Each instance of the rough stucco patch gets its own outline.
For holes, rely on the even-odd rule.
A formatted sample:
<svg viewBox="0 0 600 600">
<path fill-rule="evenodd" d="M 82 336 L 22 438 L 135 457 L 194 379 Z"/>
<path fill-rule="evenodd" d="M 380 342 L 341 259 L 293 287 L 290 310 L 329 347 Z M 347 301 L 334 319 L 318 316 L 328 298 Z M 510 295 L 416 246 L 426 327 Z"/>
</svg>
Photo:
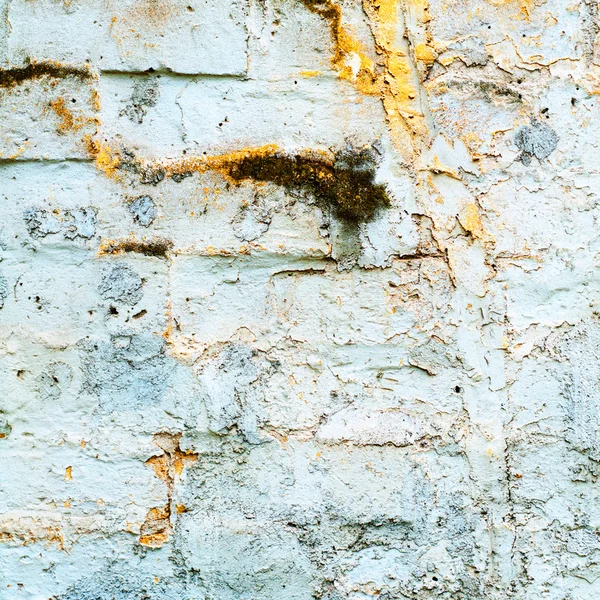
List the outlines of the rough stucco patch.
<svg viewBox="0 0 600 600">
<path fill-rule="evenodd" d="M 147 112 L 147 108 L 155 106 L 158 100 L 159 90 L 158 81 L 154 79 L 142 80 L 134 81 L 130 103 L 123 110 L 121 114 L 126 115 L 130 120 L 141 124 Z"/>
<path fill-rule="evenodd" d="M 156 205 L 150 196 L 140 196 L 136 198 L 128 200 L 128 209 L 136 222 L 145 227 L 149 227 L 153 223 L 157 216 Z"/>
<path fill-rule="evenodd" d="M 25 210 L 23 216 L 28 232 L 32 237 L 37 238 L 45 237 L 50 234 L 55 234 L 61 232 L 66 239 L 74 240 L 78 237 L 86 239 L 92 238 L 95 232 L 96 216 L 98 210 L 94 207 L 84 207 L 65 211 L 64 216 L 59 216 L 59 211 L 55 210 L 52 213 L 45 209 L 32 207 Z"/>
<path fill-rule="evenodd" d="M 517 133 L 515 137 L 515 142 L 518 148 L 522 151 L 521 160 L 525 165 L 529 165 L 533 156 L 541 160 L 547 158 L 556 148 L 558 141 L 558 137 L 552 129 L 542 123 L 533 121 L 531 126 L 523 126 Z"/>
<path fill-rule="evenodd" d="M 142 287 L 143 283 L 138 274 L 126 265 L 116 265 L 105 273 L 99 286 L 99 292 L 104 299 L 110 299 L 133 305 L 140 301 L 143 295 Z"/>
<path fill-rule="evenodd" d="M 164 341 L 159 337 L 146 334 L 124 334 L 112 336 L 110 340 L 83 340 L 79 345 L 81 355 L 85 390 L 95 394 L 98 398 L 101 410 L 136 410 L 160 400 L 168 385 L 172 359 L 165 355 Z"/>
</svg>

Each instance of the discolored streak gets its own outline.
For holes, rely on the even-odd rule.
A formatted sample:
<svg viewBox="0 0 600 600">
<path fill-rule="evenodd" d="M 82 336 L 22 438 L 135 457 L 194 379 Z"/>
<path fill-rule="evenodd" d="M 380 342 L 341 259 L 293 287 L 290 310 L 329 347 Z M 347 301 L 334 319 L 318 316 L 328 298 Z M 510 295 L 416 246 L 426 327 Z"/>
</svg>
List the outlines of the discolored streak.
<svg viewBox="0 0 600 600">
<path fill-rule="evenodd" d="M 297 188 L 310 194 L 324 208 L 332 208 L 336 215 L 343 220 L 356 223 L 367 221 L 373 218 L 379 208 L 385 208 L 391 204 L 384 185 L 375 183 L 375 171 L 373 162 L 367 151 L 358 152 L 341 152 L 336 155 L 334 160 L 315 156 L 297 154 L 290 156 L 282 154 L 276 154 L 269 156 L 247 156 L 229 167 L 229 177 L 235 181 L 249 180 L 259 182 L 271 182 L 286 188 Z"/>
<path fill-rule="evenodd" d="M 349 223 L 359 224 L 373 219 L 379 209 L 390 207 L 390 200 L 385 186 L 375 182 L 376 168 L 376 151 L 370 146 L 359 149 L 347 149 L 336 153 L 307 150 L 291 154 L 278 150 L 276 146 L 266 146 L 261 148 L 247 149 L 215 156 L 187 157 L 179 161 L 145 164 L 130 152 L 114 153 L 93 148 L 97 166 L 111 176 L 116 176 L 117 171 L 133 172 L 139 176 L 141 182 L 157 185 L 170 176 L 177 182 L 194 173 L 217 172 L 234 185 L 247 181 L 258 183 L 272 183 L 308 196 L 323 210 L 331 210 L 336 217 Z M 134 248 L 121 246 L 124 251 L 141 251 Z"/>
<path fill-rule="evenodd" d="M 0 88 L 11 88 L 29 80 L 36 80 L 46 76 L 57 79 L 73 77 L 83 80 L 93 79 L 94 75 L 89 69 L 67 65 L 63 65 L 57 62 L 34 62 L 22 67 L 4 69 L 0 69 Z"/>
<path fill-rule="evenodd" d="M 173 247 L 173 241 L 162 238 L 154 238 L 147 240 L 139 240 L 132 238 L 126 238 L 126 239 L 102 242 L 99 252 L 102 255 L 120 254 L 126 252 L 131 252 L 159 258 L 167 258 L 169 253 Z"/>
</svg>

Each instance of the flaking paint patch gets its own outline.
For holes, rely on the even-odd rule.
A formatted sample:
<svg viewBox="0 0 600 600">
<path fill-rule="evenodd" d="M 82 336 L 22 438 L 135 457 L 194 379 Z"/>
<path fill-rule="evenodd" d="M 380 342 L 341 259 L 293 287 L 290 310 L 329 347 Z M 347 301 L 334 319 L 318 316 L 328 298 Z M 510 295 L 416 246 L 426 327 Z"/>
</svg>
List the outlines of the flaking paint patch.
<svg viewBox="0 0 600 600">
<path fill-rule="evenodd" d="M 153 437 L 155 445 L 164 452 L 147 460 L 145 464 L 152 468 L 157 477 L 165 483 L 167 490 L 167 503 L 162 507 L 154 507 L 149 510 L 140 530 L 139 542 L 144 546 L 155 548 L 160 548 L 169 538 L 172 533 L 172 519 L 184 511 L 173 505 L 173 495 L 175 486 L 186 465 L 192 464 L 198 460 L 198 454 L 188 451 L 184 451 L 180 447 L 181 434 L 159 433 Z"/>
</svg>

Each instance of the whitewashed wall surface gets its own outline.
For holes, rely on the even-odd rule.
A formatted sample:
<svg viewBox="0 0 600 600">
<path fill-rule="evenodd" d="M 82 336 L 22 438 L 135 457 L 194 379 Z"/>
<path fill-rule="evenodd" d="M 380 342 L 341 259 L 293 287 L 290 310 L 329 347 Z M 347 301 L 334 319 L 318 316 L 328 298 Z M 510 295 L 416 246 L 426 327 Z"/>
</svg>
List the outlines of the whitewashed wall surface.
<svg viewBox="0 0 600 600">
<path fill-rule="evenodd" d="M 0 600 L 505 600 L 597 600 L 600 596 L 600 41 L 598 0 L 0 0 Z"/>
</svg>

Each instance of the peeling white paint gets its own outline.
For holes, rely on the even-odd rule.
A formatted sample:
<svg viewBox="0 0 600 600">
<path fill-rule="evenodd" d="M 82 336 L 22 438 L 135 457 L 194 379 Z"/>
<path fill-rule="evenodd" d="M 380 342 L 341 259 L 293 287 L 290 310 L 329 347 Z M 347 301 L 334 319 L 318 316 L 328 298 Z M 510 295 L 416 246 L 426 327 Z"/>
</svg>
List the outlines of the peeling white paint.
<svg viewBox="0 0 600 600">
<path fill-rule="evenodd" d="M 245 0 L 108 2 L 0 0 L 0 418 L 0 456 L 4 467 L 0 498 L 0 600 L 102 600 L 443 599 L 591 600 L 600 596 L 600 523 L 597 515 L 599 366 L 598 106 L 597 3 L 527 0 Z M 384 186 L 388 199 L 369 214 L 343 214 L 344 192 L 329 182 L 360 176 L 360 192 Z M 308 157 L 313 161 L 304 173 L 290 166 Z"/>
</svg>

